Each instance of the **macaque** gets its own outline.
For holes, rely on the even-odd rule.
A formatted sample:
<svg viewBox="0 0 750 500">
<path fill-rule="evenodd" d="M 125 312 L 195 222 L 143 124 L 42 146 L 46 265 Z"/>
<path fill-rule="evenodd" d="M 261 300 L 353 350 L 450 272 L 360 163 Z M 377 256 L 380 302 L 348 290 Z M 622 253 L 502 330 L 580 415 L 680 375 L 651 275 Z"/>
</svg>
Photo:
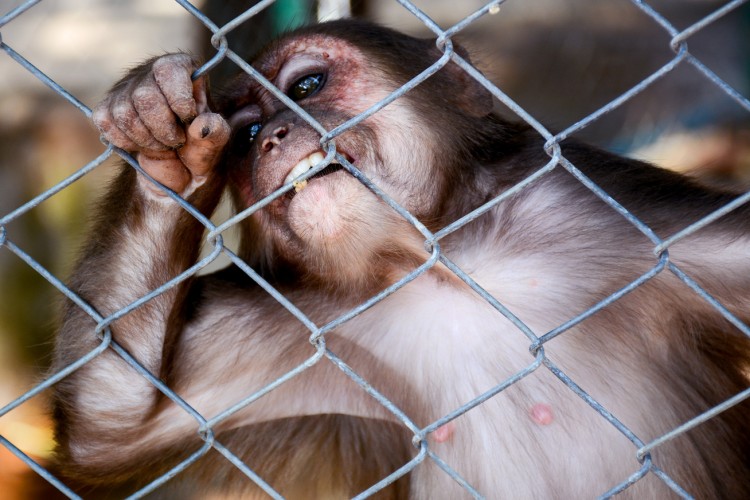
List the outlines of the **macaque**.
<svg viewBox="0 0 750 500">
<path fill-rule="evenodd" d="M 325 354 L 307 369 L 214 425 L 212 439 L 235 455 L 279 493 L 290 498 L 343 498 L 363 492 L 428 449 L 486 498 L 588 498 L 609 492 L 642 468 L 637 449 L 748 387 L 750 339 L 668 268 L 536 349 L 532 339 L 546 334 L 631 283 L 659 263 L 654 242 L 560 165 L 434 244 L 358 178 L 358 171 L 433 233 L 494 199 L 550 162 L 542 137 L 527 124 L 508 121 L 493 108 L 493 95 L 452 61 L 412 90 L 334 138 L 337 157 L 328 163 L 321 134 L 258 82 L 244 72 L 224 90 L 210 91 L 206 75 L 190 80 L 199 63 L 188 54 L 168 54 L 130 71 L 94 110 L 94 121 L 108 142 L 133 154 L 145 172 L 209 217 L 226 189 L 239 212 L 284 187 L 286 191 L 242 221 L 238 255 L 317 326 L 326 325 L 408 275 L 437 253 L 441 259 L 392 294 L 319 337 L 238 266 L 188 278 L 111 323 L 112 339 L 208 420 L 313 358 L 320 342 L 399 409 L 414 426 L 410 428 L 358 385 Z M 54 394 L 60 476 L 86 489 L 134 492 L 203 447 L 199 421 L 167 397 L 110 347 L 59 383 Z M 329 131 L 355 117 L 441 58 L 435 43 L 351 19 L 302 28 L 267 46 L 252 66 Z M 96 211 L 95 224 L 71 278 L 71 288 L 106 318 L 193 266 L 198 257 L 205 227 L 147 177 L 125 164 Z M 657 467 L 623 491 L 624 498 L 666 498 L 675 495 L 658 471 L 698 498 L 750 498 L 750 413 L 742 403 L 652 450 L 643 460 Z M 562 144 L 562 155 L 663 239 L 735 199 L 686 177 L 569 140 Z M 743 205 L 669 247 L 668 259 L 746 324 L 750 319 L 750 207 Z M 169 498 L 264 497 L 260 487 L 214 448 L 156 491 Z M 415 468 L 377 493 L 379 498 L 462 499 L 471 495 L 428 455 Z M 68 302 L 56 345 L 55 368 L 66 366 L 101 345 L 93 318 Z M 565 384 L 555 366 L 632 432 L 637 445 Z M 437 421 L 530 367 L 526 375 L 454 419 Z M 503 307 L 477 293 L 468 283 L 476 283 Z M 414 432 L 437 422 L 421 439 Z"/>
</svg>

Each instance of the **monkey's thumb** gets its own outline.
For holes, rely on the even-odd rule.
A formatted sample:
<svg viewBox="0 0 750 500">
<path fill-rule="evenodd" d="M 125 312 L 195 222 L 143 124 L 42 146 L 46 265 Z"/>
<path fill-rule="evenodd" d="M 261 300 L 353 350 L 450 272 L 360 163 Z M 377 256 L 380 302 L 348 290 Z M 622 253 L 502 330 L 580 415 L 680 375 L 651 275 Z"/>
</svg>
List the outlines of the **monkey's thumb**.
<svg viewBox="0 0 750 500">
<path fill-rule="evenodd" d="M 180 149 L 179 154 L 185 165 L 194 176 L 205 176 L 218 160 L 231 135 L 231 128 L 221 115 L 213 113 L 204 113 L 196 117 L 187 130 L 187 139 L 185 145 Z"/>
</svg>

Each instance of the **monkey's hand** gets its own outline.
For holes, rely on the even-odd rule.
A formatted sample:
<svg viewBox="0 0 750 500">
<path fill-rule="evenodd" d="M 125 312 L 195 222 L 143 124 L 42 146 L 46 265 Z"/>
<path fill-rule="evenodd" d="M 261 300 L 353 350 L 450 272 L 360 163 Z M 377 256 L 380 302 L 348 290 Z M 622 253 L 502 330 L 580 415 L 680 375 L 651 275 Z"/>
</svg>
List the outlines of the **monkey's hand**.
<svg viewBox="0 0 750 500">
<path fill-rule="evenodd" d="M 114 86 L 106 98 L 94 108 L 93 120 L 108 142 L 135 155 L 142 168 L 157 181 L 183 196 L 187 196 L 204 183 L 218 161 L 230 135 L 230 127 L 221 115 L 212 113 L 208 104 L 207 82 L 203 75 L 192 82 L 191 76 L 199 64 L 192 56 L 185 54 L 170 54 L 155 59 L 134 70 Z M 139 182 L 146 192 L 159 197 L 165 194 L 159 187 L 139 176 Z"/>
</svg>

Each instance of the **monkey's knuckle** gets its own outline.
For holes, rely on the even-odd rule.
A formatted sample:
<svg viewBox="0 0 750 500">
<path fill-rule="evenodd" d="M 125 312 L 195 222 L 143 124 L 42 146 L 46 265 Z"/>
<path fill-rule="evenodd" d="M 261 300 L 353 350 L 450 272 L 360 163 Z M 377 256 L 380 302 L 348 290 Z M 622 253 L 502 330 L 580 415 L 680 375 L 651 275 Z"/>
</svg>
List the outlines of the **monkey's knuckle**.
<svg viewBox="0 0 750 500">
<path fill-rule="evenodd" d="M 108 103 L 102 102 L 95 107 L 92 112 L 92 120 L 95 126 L 103 133 L 110 129 L 112 125 L 111 116 L 109 112 L 109 108 Z"/>
<path fill-rule="evenodd" d="M 116 110 L 113 116 L 114 121 L 117 126 L 122 129 L 129 129 L 133 127 L 135 123 L 136 119 L 135 114 L 125 110 Z"/>
<path fill-rule="evenodd" d="M 159 101 L 160 94 L 158 90 L 152 85 L 136 87 L 131 95 L 132 102 L 136 109 L 140 109 L 147 110 L 153 108 Z"/>
<path fill-rule="evenodd" d="M 139 122 L 138 116 L 132 106 L 121 104 L 116 104 L 112 109 L 112 115 L 114 122 L 120 129 L 127 130 L 133 129 Z"/>
<path fill-rule="evenodd" d="M 154 63 L 152 70 L 157 79 L 161 79 L 172 78 L 177 75 L 182 76 L 186 74 L 189 77 L 197 66 L 197 62 L 190 56 L 186 54 L 171 54 L 157 59 Z"/>
<path fill-rule="evenodd" d="M 131 98 L 134 100 L 141 100 L 149 98 L 154 95 L 154 93 L 158 91 L 153 85 L 142 84 L 134 88 L 131 93 Z"/>
<path fill-rule="evenodd" d="M 155 66 L 163 67 L 164 66 L 174 65 L 189 66 L 195 62 L 195 58 L 189 54 L 185 53 L 170 53 L 172 54 L 167 54 L 161 57 L 155 62 Z"/>
</svg>

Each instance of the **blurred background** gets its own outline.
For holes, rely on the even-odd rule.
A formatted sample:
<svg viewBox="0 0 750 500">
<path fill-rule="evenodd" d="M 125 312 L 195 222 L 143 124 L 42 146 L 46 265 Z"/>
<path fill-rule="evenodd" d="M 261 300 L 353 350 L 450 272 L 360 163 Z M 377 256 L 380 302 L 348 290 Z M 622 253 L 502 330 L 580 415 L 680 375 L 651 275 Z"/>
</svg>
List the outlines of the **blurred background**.
<svg viewBox="0 0 750 500">
<path fill-rule="evenodd" d="M 181 6 L 169 0 L 44 0 L 13 19 L 0 17 L 0 150 L 0 219 L 81 168 L 105 150 L 95 130 L 83 113 L 28 72 L 10 56 L 10 47 L 91 108 L 126 69 L 147 58 L 167 51 L 186 50 L 211 58 L 210 32 Z M 485 16 L 463 31 L 457 40 L 471 52 L 473 62 L 511 98 L 552 130 L 561 130 L 592 113 L 673 59 L 667 32 L 628 0 L 507 0 L 497 14 Z M 647 160 L 736 190 L 746 189 L 750 181 L 750 114 L 691 66 L 683 64 L 642 93 L 581 131 L 577 136 L 612 151 Z M 0 409 L 42 381 L 50 360 L 60 293 L 34 270 L 6 248 L 0 246 Z M 6 226 L 8 239 L 57 277 L 66 278 L 86 226 L 91 205 L 115 169 L 108 162 Z M 431 35 L 421 22 L 394 1 L 280 0 L 229 35 L 230 48 L 248 58 L 275 34 L 302 24 L 351 15 L 371 19 L 416 35 Z M 750 95 L 750 4 L 745 4 L 688 38 L 689 51 L 743 96 Z M 33 458 L 45 463 L 53 445 L 44 393 L 0 417 L 0 434 Z M 7 499 L 36 497 L 44 484 L 4 446 L 0 446 L 0 497 Z M 680 31 L 727 3 L 713 0 L 653 0 L 648 3 Z M 427 0 L 413 2 L 446 29 L 486 3 L 476 0 Z M 196 5 L 219 26 L 230 21 L 256 1 L 203 1 Z M 236 71 L 230 62 L 218 66 L 210 75 L 217 86 Z M 0 16 L 5 16 L 25 2 L 0 0 Z"/>
</svg>

